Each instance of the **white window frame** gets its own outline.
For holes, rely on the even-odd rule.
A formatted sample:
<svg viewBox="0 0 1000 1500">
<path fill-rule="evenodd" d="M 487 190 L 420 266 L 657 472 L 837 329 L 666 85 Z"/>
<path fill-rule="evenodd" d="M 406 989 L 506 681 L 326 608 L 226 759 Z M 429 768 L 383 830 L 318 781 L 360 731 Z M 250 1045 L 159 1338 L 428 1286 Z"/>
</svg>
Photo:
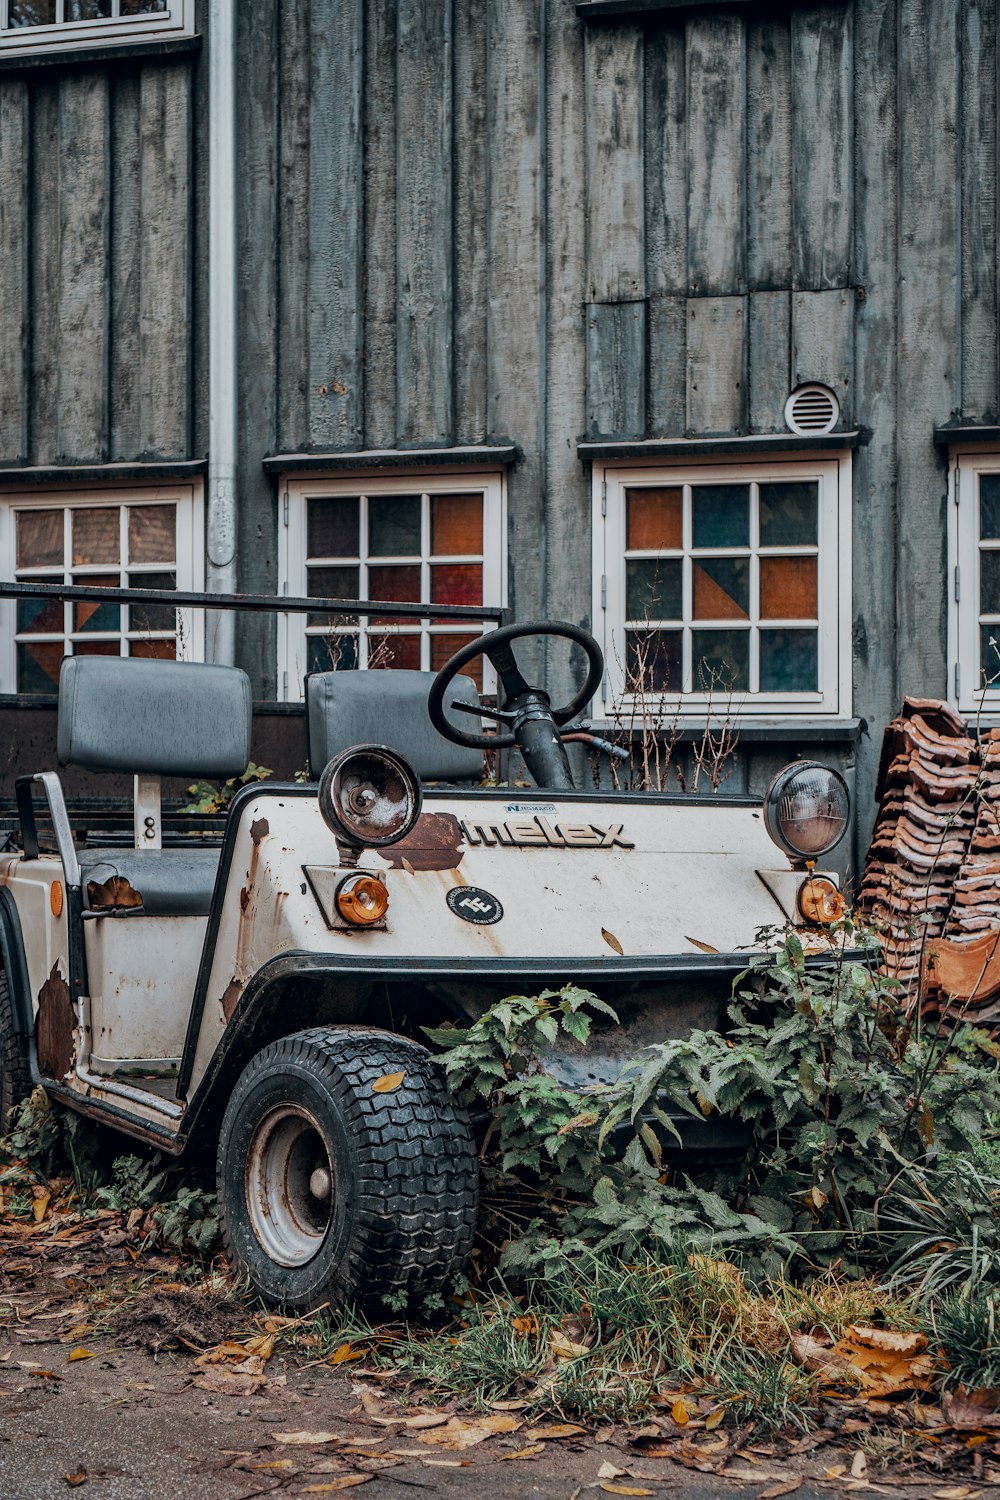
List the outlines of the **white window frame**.
<svg viewBox="0 0 1000 1500">
<path fill-rule="evenodd" d="M 850 716 L 852 694 L 851 619 L 851 454 L 796 454 L 790 457 L 670 460 L 653 466 L 593 464 L 594 620 L 607 663 L 600 707 L 604 724 L 626 720 L 640 709 L 643 695 L 625 692 L 625 491 L 643 485 L 658 488 L 695 484 L 817 480 L 819 487 L 818 532 L 818 691 L 813 693 L 735 694 L 731 701 L 717 691 L 645 695 L 645 707 L 663 715 L 666 721 L 698 721 L 723 716 L 747 723 Z M 757 624 L 757 614 L 751 614 L 751 627 Z M 752 609 L 757 588 L 751 587 Z"/>
<path fill-rule="evenodd" d="M 309 499 L 361 496 L 364 515 L 364 496 L 407 494 L 432 496 L 483 491 L 483 600 L 490 608 L 507 606 L 507 485 L 504 471 L 463 470 L 451 473 L 400 471 L 377 474 L 367 471 L 282 478 L 279 487 L 282 523 L 279 527 L 279 591 L 295 598 L 308 596 L 306 510 Z M 279 614 L 277 631 L 280 701 L 302 702 L 307 659 L 305 614 Z M 422 643 L 421 668 L 429 670 L 429 635 L 473 633 L 494 628 L 496 622 L 452 621 L 439 625 L 425 623 L 436 613 L 433 604 L 424 619 L 398 622 L 402 629 L 420 623 Z M 424 507 L 425 524 L 419 560 L 423 577 L 422 594 L 427 597 L 431 554 Z M 495 674 L 487 658 L 483 660 L 483 692 L 496 691 Z M 414 563 L 417 558 L 378 558 L 379 563 Z M 366 597 L 364 565 L 359 560 L 361 597 Z M 463 556 L 447 556 L 439 561 L 460 564 Z"/>
<path fill-rule="evenodd" d="M 109 486 L 67 489 L 64 485 L 35 487 L 29 491 L 0 489 L 0 575 L 7 581 L 28 581 L 32 576 L 49 577 L 60 570 L 53 566 L 16 570 L 16 510 L 61 508 L 69 510 L 107 505 L 127 506 L 175 504 L 177 513 L 175 569 L 177 591 L 202 591 L 204 587 L 204 508 L 202 484 L 198 482 L 139 487 Z M 4 599 L 0 601 L 0 694 L 17 693 L 17 599 Z M 204 660 L 204 609 L 178 608 L 177 659 Z M 86 573 L 104 577 L 117 569 L 104 564 L 74 568 L 75 582 L 84 583 Z M 70 627 L 72 602 L 65 603 L 64 635 L 74 634 Z M 125 572 L 162 571 L 162 565 L 136 565 Z M 123 650 L 127 645 L 127 635 L 121 632 Z"/>
<path fill-rule="evenodd" d="M 11 28 L 9 21 L 12 0 L 0 0 L 0 55 L 34 55 L 56 52 L 70 48 L 86 48 L 169 40 L 194 34 L 194 0 L 170 0 L 165 12 L 125 16 L 117 14 L 121 0 L 112 0 L 112 17 L 87 21 L 70 21 L 59 19 L 52 25 Z M 57 15 L 63 15 L 66 0 L 57 0 Z"/>
<path fill-rule="evenodd" d="M 1000 722 L 1000 681 L 987 691 L 980 689 L 982 663 L 980 657 L 980 516 L 978 479 L 981 473 L 1000 475 L 1000 447 L 964 447 L 960 450 L 952 450 L 949 466 L 948 546 L 948 656 L 949 666 L 948 699 L 961 713 L 973 715 L 990 725 Z M 1000 643 L 1000 618 L 994 631 Z M 1000 660 L 989 670 L 992 676 L 1000 666 Z M 989 547 L 1000 548 L 1000 540 Z"/>
</svg>

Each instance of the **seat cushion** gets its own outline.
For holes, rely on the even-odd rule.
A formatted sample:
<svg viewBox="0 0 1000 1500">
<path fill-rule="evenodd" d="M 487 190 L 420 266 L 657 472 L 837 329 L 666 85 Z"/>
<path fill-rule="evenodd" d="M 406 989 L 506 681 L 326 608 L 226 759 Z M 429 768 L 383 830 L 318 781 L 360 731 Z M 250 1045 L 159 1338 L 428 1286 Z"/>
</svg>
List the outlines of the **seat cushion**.
<svg viewBox="0 0 1000 1500">
<path fill-rule="evenodd" d="M 436 673 L 407 670 L 346 670 L 311 674 L 306 678 L 306 701 L 311 775 L 318 778 L 333 755 L 359 744 L 381 744 L 403 755 L 421 779 L 436 781 L 480 780 L 483 773 L 483 751 L 457 745 L 444 738 L 432 725 L 427 708 L 428 695 Z M 456 700 L 478 706 L 476 683 L 468 676 L 456 676 L 446 696 L 446 712 Z M 472 734 L 483 731 L 480 716 L 450 712 L 452 720 Z"/>
<path fill-rule="evenodd" d="M 136 907 L 141 905 L 145 914 L 152 916 L 201 916 L 209 913 L 220 857 L 220 849 L 172 849 L 156 851 L 112 848 L 83 850 L 80 857 L 84 905 L 89 910 Z"/>
</svg>

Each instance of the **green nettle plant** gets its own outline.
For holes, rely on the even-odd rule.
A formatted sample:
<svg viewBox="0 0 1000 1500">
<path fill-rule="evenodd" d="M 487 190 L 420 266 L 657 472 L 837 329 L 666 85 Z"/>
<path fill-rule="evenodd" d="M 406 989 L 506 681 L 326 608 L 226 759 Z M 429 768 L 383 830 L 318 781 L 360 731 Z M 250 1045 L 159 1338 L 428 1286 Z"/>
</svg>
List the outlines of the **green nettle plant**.
<svg viewBox="0 0 1000 1500">
<path fill-rule="evenodd" d="M 643 1049 L 615 1083 L 581 1092 L 565 1087 L 546 1066 L 546 1057 L 563 1042 L 586 1043 L 593 1023 L 615 1018 L 610 1007 L 590 992 L 572 986 L 533 997 L 514 996 L 494 1006 L 468 1030 L 446 1027 L 428 1033 L 441 1049 L 450 1084 L 469 1107 L 492 1115 L 484 1148 L 487 1200 L 507 1234 L 502 1267 L 553 1273 L 566 1255 L 586 1250 L 634 1257 L 679 1244 L 725 1254 L 759 1275 L 834 1266 L 857 1275 L 885 1266 L 906 1247 L 918 1244 L 923 1227 L 899 1222 L 898 1208 L 913 1193 L 915 1173 L 926 1187 L 987 1133 L 1000 1108 L 997 1049 L 985 1033 L 963 1026 L 945 1034 L 907 1025 L 894 981 L 878 973 L 876 944 L 845 921 L 837 936 L 861 958 L 807 959 L 798 934 L 788 932 L 779 950 L 738 977 L 727 1033 L 701 1032 Z M 740 1122 L 747 1145 L 723 1170 L 681 1172 L 666 1164 L 684 1116 Z"/>
</svg>

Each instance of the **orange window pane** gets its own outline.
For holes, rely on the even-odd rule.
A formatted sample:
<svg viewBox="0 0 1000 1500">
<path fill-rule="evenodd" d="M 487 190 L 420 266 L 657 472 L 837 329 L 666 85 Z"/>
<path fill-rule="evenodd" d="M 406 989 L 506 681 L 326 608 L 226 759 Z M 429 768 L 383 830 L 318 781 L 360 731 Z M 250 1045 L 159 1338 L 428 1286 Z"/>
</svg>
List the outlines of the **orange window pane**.
<svg viewBox="0 0 1000 1500">
<path fill-rule="evenodd" d="M 434 555 L 481 555 L 483 550 L 483 498 L 481 494 L 435 496 L 431 498 L 431 550 Z"/>
<path fill-rule="evenodd" d="M 63 564 L 64 530 L 64 512 L 60 509 L 22 511 L 16 513 L 16 555 L 18 568 L 55 565 L 61 568 Z"/>
<path fill-rule="evenodd" d="M 453 655 L 472 640 L 477 638 L 475 634 L 466 635 L 448 634 L 436 634 L 431 636 L 431 669 L 438 672 Z M 472 677 L 478 689 L 482 693 L 482 657 L 478 656 L 461 669 L 461 675 Z M 470 720 L 474 733 L 476 728 L 474 721 Z"/>
<path fill-rule="evenodd" d="M 683 492 L 680 487 L 656 489 L 629 489 L 626 496 L 627 510 L 627 534 L 626 545 L 628 549 L 680 549 L 683 544 L 682 524 Z"/>
<path fill-rule="evenodd" d="M 793 557 L 762 557 L 760 561 L 760 613 L 762 619 L 815 619 L 817 615 L 817 560 L 815 556 Z"/>
<path fill-rule="evenodd" d="M 72 556 L 74 565 L 103 564 L 118 564 L 120 556 L 120 527 L 119 508 L 109 507 L 79 509 L 72 511 Z"/>
<path fill-rule="evenodd" d="M 79 631 L 116 632 L 120 630 L 121 614 L 119 604 L 102 604 L 95 601 L 79 601 L 74 604 L 74 630 Z M 118 575 L 87 578 L 87 586 L 118 587 L 120 581 Z"/>
<path fill-rule="evenodd" d="M 749 558 L 718 557 L 697 559 L 693 564 L 694 618 L 700 620 L 746 619 L 749 612 Z"/>
<path fill-rule="evenodd" d="M 482 603 L 482 567 L 478 564 L 448 564 L 433 566 L 431 570 L 431 598 L 433 602 L 457 605 L 478 605 Z"/>
<path fill-rule="evenodd" d="M 174 639 L 162 640 L 134 641 L 130 642 L 130 655 L 135 658 L 172 660 L 176 658 L 176 643 Z"/>
<path fill-rule="evenodd" d="M 368 572 L 368 589 L 367 598 L 396 602 L 419 602 L 421 595 L 421 570 L 419 565 L 370 565 Z M 373 623 L 382 624 L 393 617 L 373 617 Z"/>
<path fill-rule="evenodd" d="M 128 547 L 130 563 L 171 563 L 175 560 L 176 544 L 176 511 L 173 505 L 137 506 L 130 508 L 128 516 Z"/>
</svg>

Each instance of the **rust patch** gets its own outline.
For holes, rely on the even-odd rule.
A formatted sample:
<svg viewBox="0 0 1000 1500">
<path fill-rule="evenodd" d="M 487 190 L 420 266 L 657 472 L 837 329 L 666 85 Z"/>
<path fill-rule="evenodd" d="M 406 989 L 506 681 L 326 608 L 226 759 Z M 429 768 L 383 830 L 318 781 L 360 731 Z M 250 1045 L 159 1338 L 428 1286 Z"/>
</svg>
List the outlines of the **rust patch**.
<svg viewBox="0 0 1000 1500">
<path fill-rule="evenodd" d="M 423 871 L 457 869 L 463 856 L 461 827 L 458 818 L 448 813 L 422 813 L 411 833 L 395 844 L 378 850 L 379 854 L 394 868 L 405 868 L 404 859 L 411 869 Z"/>
<path fill-rule="evenodd" d="M 136 890 L 127 879 L 118 875 L 114 875 L 104 882 L 89 881 L 87 885 L 87 893 L 90 909 L 95 910 L 136 908 L 143 904 L 141 893 Z"/>
<path fill-rule="evenodd" d="M 243 982 L 234 976 L 228 985 L 221 999 L 221 1004 L 225 1020 L 229 1022 L 238 1003 L 244 986 Z"/>
<path fill-rule="evenodd" d="M 250 835 L 254 845 L 258 846 L 264 837 L 268 835 L 270 831 L 268 821 L 264 817 L 253 821 L 250 828 Z"/>
<path fill-rule="evenodd" d="M 73 1062 L 76 1019 L 70 999 L 68 984 L 60 975 L 58 960 L 38 994 L 38 1011 L 36 1021 L 36 1043 L 39 1070 L 43 1075 L 62 1079 L 69 1071 Z"/>
<path fill-rule="evenodd" d="M 241 912 L 245 913 L 250 902 L 251 898 L 251 888 L 248 886 L 241 890 L 240 899 Z"/>
</svg>

